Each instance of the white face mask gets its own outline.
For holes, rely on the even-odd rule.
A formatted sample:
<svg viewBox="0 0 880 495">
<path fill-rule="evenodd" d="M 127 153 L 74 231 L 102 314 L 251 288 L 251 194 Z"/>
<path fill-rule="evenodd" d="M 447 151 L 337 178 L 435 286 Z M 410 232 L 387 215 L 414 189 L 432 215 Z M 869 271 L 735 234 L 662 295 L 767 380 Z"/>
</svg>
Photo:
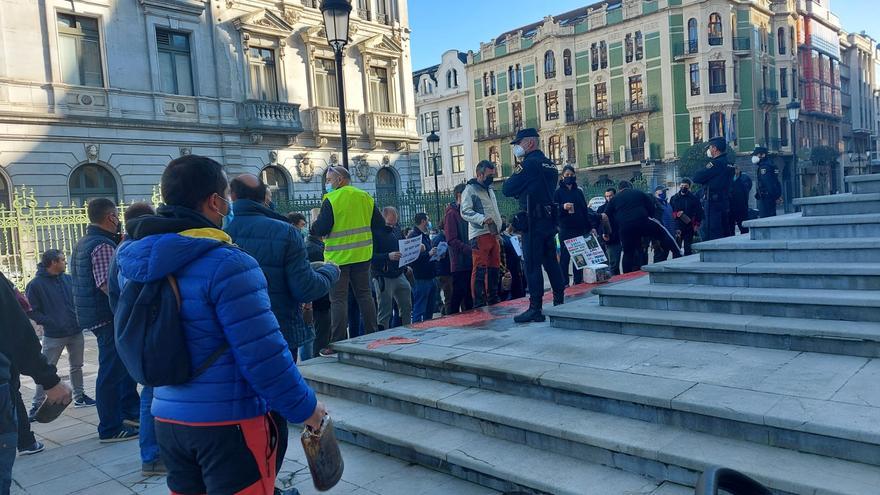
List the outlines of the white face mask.
<svg viewBox="0 0 880 495">
<path fill-rule="evenodd" d="M 760 162 L 760 158 L 757 156 L 752 156 L 751 158 L 751 162 L 754 164 L 758 164 Z"/>
<path fill-rule="evenodd" d="M 512 148 L 513 153 L 516 158 L 521 158 L 525 155 L 525 151 L 523 147 L 517 144 L 513 146 L 513 150 Z"/>
<path fill-rule="evenodd" d="M 706 152 L 706 156 L 709 158 L 713 158 L 713 153 L 712 155 L 711 149 L 707 149 Z"/>
</svg>

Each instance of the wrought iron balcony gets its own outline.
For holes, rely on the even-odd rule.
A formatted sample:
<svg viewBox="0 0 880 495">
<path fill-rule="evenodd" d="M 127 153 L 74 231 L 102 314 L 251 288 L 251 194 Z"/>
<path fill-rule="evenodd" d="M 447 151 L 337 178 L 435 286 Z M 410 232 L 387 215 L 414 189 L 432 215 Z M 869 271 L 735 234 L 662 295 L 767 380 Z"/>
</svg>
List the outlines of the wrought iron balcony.
<svg viewBox="0 0 880 495">
<path fill-rule="evenodd" d="M 680 43 L 673 46 L 673 57 L 678 59 L 691 57 L 699 53 L 699 44 L 697 40 L 691 40 Z"/>
<path fill-rule="evenodd" d="M 725 84 L 713 84 L 709 86 L 709 93 L 712 94 L 722 94 L 727 92 L 727 85 Z"/>
<path fill-rule="evenodd" d="M 770 106 L 774 106 L 778 105 L 779 101 L 778 91 L 770 89 L 763 89 L 758 91 L 760 92 L 758 96 L 760 105 Z"/>
<path fill-rule="evenodd" d="M 554 120 L 558 120 L 559 118 L 559 113 L 560 112 L 557 111 L 553 112 L 547 112 L 546 116 L 546 120 L 549 121 Z"/>
<path fill-rule="evenodd" d="M 709 45 L 712 46 L 719 46 L 723 45 L 724 40 L 723 36 L 711 35 L 710 33 L 708 40 Z"/>
<path fill-rule="evenodd" d="M 300 114 L 300 104 L 255 100 L 248 100 L 243 103 L 244 127 L 251 130 L 260 130 L 277 131 L 292 135 L 300 133 L 303 129 Z"/>
<path fill-rule="evenodd" d="M 748 37 L 733 37 L 732 42 L 733 40 L 733 48 L 734 52 L 746 52 L 750 51 L 751 47 L 750 38 Z"/>
<path fill-rule="evenodd" d="M 533 128 L 537 129 L 540 127 L 538 121 L 535 119 L 530 119 L 525 122 L 516 122 L 513 124 L 504 123 L 489 129 L 479 128 L 475 131 L 474 135 L 477 142 L 504 138 L 512 136 L 524 128 Z"/>
</svg>

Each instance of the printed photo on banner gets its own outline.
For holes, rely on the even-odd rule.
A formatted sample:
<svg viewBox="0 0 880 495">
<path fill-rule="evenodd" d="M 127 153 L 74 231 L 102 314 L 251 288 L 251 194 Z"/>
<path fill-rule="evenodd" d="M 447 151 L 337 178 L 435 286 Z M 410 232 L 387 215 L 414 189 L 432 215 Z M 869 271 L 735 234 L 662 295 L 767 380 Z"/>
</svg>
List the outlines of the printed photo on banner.
<svg viewBox="0 0 880 495">
<path fill-rule="evenodd" d="M 569 252 L 574 263 L 577 269 L 584 269 L 591 266 L 607 263 L 607 259 L 596 237 L 592 235 L 588 237 L 581 236 L 566 240 L 564 242 L 566 248 Z"/>
</svg>

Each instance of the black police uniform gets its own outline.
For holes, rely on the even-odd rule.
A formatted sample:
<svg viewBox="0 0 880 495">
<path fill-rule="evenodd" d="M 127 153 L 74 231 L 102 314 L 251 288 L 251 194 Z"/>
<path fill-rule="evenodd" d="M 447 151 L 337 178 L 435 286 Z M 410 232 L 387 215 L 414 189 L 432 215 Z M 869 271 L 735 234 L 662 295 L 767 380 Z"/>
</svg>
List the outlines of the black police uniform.
<svg viewBox="0 0 880 495">
<path fill-rule="evenodd" d="M 766 155 L 766 149 L 755 149 L 755 154 L 765 154 L 764 158 L 760 161 L 757 167 L 757 185 L 755 197 L 758 204 L 759 214 L 760 218 L 763 218 L 776 216 L 777 201 L 781 197 L 782 189 L 779 177 L 779 170 Z"/>
<path fill-rule="evenodd" d="M 726 154 L 722 154 L 714 158 L 701 170 L 694 175 L 693 182 L 703 185 L 703 200 L 706 219 L 703 228 L 703 240 L 708 241 L 724 237 L 727 229 L 730 207 L 730 192 L 735 171 L 735 166 L 729 162 Z"/>
<path fill-rule="evenodd" d="M 675 219 L 677 232 L 680 232 L 680 238 L 683 248 L 685 257 L 693 254 L 692 246 L 695 233 L 695 227 L 703 222 L 703 209 L 699 199 L 694 193 L 689 190 L 685 193 L 681 190 L 671 197 L 670 202 Z"/>
<path fill-rule="evenodd" d="M 748 233 L 749 229 L 743 226 L 743 222 L 749 220 L 749 198 L 753 183 L 751 177 L 746 174 L 741 172 L 739 176 L 734 176 L 734 180 L 731 189 L 731 204 L 727 235 L 730 236 L 735 235 L 737 226 L 741 233 Z"/>
<path fill-rule="evenodd" d="M 611 227 L 618 230 L 622 245 L 623 253 L 623 272 L 627 273 L 639 270 L 642 264 L 642 258 L 640 253 L 642 237 L 658 240 L 663 250 L 673 253 L 673 258 L 681 257 L 681 252 L 672 235 L 657 219 L 652 216 L 655 209 L 655 199 L 649 195 L 639 190 L 628 188 L 620 191 L 614 196 L 606 209 L 606 213 L 610 218 L 614 218 L 617 223 Z"/>
<path fill-rule="evenodd" d="M 540 150 L 534 150 L 524 157 L 521 171 L 514 174 L 504 182 L 502 191 L 505 196 L 518 198 L 521 210 L 528 214 L 528 230 L 523 236 L 523 250 L 530 301 L 529 310 L 533 312 L 536 321 L 542 321 L 543 317 L 540 313 L 542 307 L 543 285 L 542 267 L 546 272 L 552 288 L 554 305 L 564 303 L 564 286 L 560 266 L 557 258 L 555 237 L 557 233 L 556 205 L 552 202 L 558 171 L 555 165 Z M 518 133 L 516 142 L 525 137 L 532 137 L 532 134 L 522 135 L 529 132 L 538 133 L 533 129 L 525 129 Z"/>
</svg>

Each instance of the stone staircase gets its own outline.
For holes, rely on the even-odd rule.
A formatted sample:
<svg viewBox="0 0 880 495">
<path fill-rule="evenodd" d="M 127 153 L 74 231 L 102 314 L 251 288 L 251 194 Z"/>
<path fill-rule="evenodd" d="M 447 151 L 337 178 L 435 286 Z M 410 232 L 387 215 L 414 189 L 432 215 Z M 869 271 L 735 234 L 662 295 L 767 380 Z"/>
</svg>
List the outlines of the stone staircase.
<svg viewBox="0 0 880 495">
<path fill-rule="evenodd" d="M 804 213 L 748 222 L 751 234 L 698 245 L 699 255 L 645 267 L 650 276 L 602 287 L 592 297 L 547 310 L 551 323 L 514 327 L 508 320 L 465 328 L 396 329 L 335 344 L 338 360 L 317 359 L 303 364 L 302 371 L 327 402 L 343 440 L 472 481 L 493 489 L 558 494 L 691 494 L 699 474 L 711 465 L 730 466 L 760 481 L 777 494 L 880 494 L 880 202 L 880 175 L 849 178 L 854 194 L 798 200 Z M 392 336 L 415 337 L 419 343 L 367 349 L 368 342 Z"/>
</svg>

